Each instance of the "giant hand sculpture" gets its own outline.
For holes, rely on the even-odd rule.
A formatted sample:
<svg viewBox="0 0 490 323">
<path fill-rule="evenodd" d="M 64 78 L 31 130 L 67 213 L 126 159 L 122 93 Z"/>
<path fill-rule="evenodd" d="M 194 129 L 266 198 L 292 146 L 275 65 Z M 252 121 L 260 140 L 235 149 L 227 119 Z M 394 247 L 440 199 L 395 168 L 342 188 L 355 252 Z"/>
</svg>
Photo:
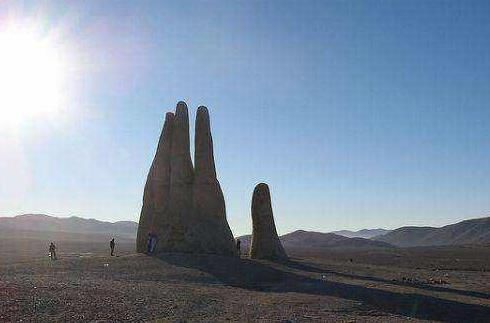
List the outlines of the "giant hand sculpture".
<svg viewBox="0 0 490 323">
<path fill-rule="evenodd" d="M 175 114 L 167 113 L 155 156 L 148 175 L 143 197 L 143 204 L 139 224 L 137 238 L 137 252 L 143 252 L 147 251 L 147 243 L 149 234 L 157 239 L 157 243 L 154 252 L 171 252 L 204 253 L 227 255 L 237 255 L 232 234 L 226 219 L 226 215 L 224 197 L 216 175 L 213 151 L 213 147 L 208 110 L 205 106 L 198 107 L 195 128 L 195 169 L 193 167 L 190 155 L 189 122 L 187 105 L 183 102 L 178 102 Z"/>
</svg>

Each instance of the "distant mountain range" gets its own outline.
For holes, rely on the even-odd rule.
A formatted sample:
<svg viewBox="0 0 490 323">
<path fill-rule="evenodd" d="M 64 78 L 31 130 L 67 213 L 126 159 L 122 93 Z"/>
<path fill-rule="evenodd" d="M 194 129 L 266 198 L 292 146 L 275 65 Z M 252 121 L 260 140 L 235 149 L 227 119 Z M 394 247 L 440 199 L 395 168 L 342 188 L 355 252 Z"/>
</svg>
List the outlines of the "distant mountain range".
<svg viewBox="0 0 490 323">
<path fill-rule="evenodd" d="M 331 233 L 350 238 L 362 238 L 369 239 L 374 237 L 377 236 L 386 234 L 392 231 L 393 230 L 390 230 L 378 228 L 379 229 L 364 229 L 357 231 L 344 230 L 336 231 L 331 232 Z"/>
<path fill-rule="evenodd" d="M 291 233 L 286 234 L 280 237 L 282 243 L 285 248 L 293 249 L 302 249 L 311 248 L 315 249 L 332 248 L 381 248 L 394 247 L 386 242 L 372 240 L 358 237 L 350 238 L 333 233 L 323 233 L 310 231 L 298 230 Z"/>
<path fill-rule="evenodd" d="M 374 237 L 373 240 L 384 242 L 401 247 L 430 246 L 455 245 L 478 244 L 490 244 L 490 217 L 476 219 L 466 220 L 458 223 L 437 228 L 433 227 L 403 227 L 392 231 L 386 234 Z"/>
<path fill-rule="evenodd" d="M 376 248 L 430 246 L 477 244 L 490 245 L 490 217 L 476 219 L 468 220 L 439 228 L 431 227 L 403 227 L 392 231 L 383 229 L 366 229 L 354 232 L 346 230 L 327 233 L 299 230 L 284 235 L 280 237 L 285 249 L 313 249 L 352 248 Z M 42 214 L 25 214 L 12 217 L 0 217 L 0 232 L 49 232 L 87 234 L 100 234 L 132 239 L 136 237 L 138 223 L 131 221 L 120 221 L 114 223 L 76 217 L 59 218 Z M 251 235 L 240 236 L 243 250 L 247 250 L 250 243 Z"/>
<path fill-rule="evenodd" d="M 323 233 L 310 231 L 298 230 L 279 237 L 284 247 L 288 250 L 298 250 L 311 249 L 318 250 L 325 249 L 358 248 L 392 248 L 393 246 L 388 243 L 356 237 L 350 238 L 332 233 Z M 251 235 L 240 236 L 242 249 L 245 251 L 249 249 L 251 241 Z"/>
<path fill-rule="evenodd" d="M 109 222 L 105 222 L 93 219 L 86 219 L 78 217 L 59 218 L 42 214 L 26 214 L 13 217 L 0 217 L 0 231 L 10 230 L 21 231 L 54 232 L 101 234 L 105 234 L 115 236 L 133 238 L 136 234 L 138 223 L 131 221 L 121 221 L 113 223 Z"/>
</svg>

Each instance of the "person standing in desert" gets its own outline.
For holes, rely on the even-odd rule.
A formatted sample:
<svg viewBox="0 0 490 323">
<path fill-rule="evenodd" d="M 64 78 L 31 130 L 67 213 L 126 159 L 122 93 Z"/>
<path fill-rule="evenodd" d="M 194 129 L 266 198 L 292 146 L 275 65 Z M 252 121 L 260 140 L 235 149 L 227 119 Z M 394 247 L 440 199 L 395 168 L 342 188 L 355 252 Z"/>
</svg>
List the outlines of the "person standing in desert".
<svg viewBox="0 0 490 323">
<path fill-rule="evenodd" d="M 111 256 L 114 256 L 115 242 L 115 238 L 112 238 L 112 240 L 110 242 Z"/>
<path fill-rule="evenodd" d="M 55 242 L 51 242 L 51 243 L 49 247 L 49 255 L 51 260 L 57 260 L 56 253 L 56 247 L 54 243 Z"/>
</svg>

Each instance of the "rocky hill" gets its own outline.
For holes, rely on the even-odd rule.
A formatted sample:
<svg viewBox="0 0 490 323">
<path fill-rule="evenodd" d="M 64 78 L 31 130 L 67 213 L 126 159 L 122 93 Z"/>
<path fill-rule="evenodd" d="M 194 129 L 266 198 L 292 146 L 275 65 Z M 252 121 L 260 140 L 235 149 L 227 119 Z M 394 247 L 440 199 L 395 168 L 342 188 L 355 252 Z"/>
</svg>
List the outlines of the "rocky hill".
<svg viewBox="0 0 490 323">
<path fill-rule="evenodd" d="M 479 245 L 490 244 L 490 216 L 483 218 L 468 220 L 438 228 L 432 227 L 403 227 L 383 235 L 379 236 L 373 238 L 374 240 L 384 242 L 401 247 L 428 246 L 457 245 L 464 245 L 477 244 Z"/>
<path fill-rule="evenodd" d="M 61 218 L 40 214 L 25 214 L 12 217 L 0 217 L 0 231 L 24 231 L 47 232 L 53 232 L 103 234 L 132 238 L 136 236 L 136 232 L 138 223 L 130 221 L 121 221 L 113 223 L 101 221 L 93 219 L 86 219 L 74 216 L 66 218 Z"/>
<path fill-rule="evenodd" d="M 323 233 L 310 231 L 298 230 L 291 233 L 281 236 L 281 240 L 285 248 L 292 249 L 306 249 L 311 248 L 315 249 L 330 248 L 380 248 L 393 247 L 388 243 L 361 238 L 350 238 L 332 233 Z"/>
</svg>

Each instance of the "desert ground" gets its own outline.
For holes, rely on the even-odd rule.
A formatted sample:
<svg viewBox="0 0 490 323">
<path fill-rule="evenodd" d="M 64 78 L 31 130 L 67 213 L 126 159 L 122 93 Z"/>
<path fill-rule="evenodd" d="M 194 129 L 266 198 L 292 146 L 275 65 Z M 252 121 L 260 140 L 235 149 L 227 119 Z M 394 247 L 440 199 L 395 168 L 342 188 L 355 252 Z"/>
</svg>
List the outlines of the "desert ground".
<svg viewBox="0 0 490 323">
<path fill-rule="evenodd" d="M 51 262 L 47 256 L 48 239 L 36 233 L 31 235 L 0 232 L 0 322 L 31 321 L 154 321 L 244 321 L 287 322 L 326 321 L 423 321 L 486 322 L 490 321 L 490 247 L 443 247 L 378 250 L 290 250 L 291 260 L 285 264 L 250 260 L 245 255 L 238 259 L 215 256 L 172 254 L 163 254 L 156 258 L 134 253 L 134 242 L 130 239 L 116 239 L 116 257 L 109 256 L 108 240 L 96 235 L 59 234 L 55 236 L 58 247 L 59 260 Z"/>
</svg>

